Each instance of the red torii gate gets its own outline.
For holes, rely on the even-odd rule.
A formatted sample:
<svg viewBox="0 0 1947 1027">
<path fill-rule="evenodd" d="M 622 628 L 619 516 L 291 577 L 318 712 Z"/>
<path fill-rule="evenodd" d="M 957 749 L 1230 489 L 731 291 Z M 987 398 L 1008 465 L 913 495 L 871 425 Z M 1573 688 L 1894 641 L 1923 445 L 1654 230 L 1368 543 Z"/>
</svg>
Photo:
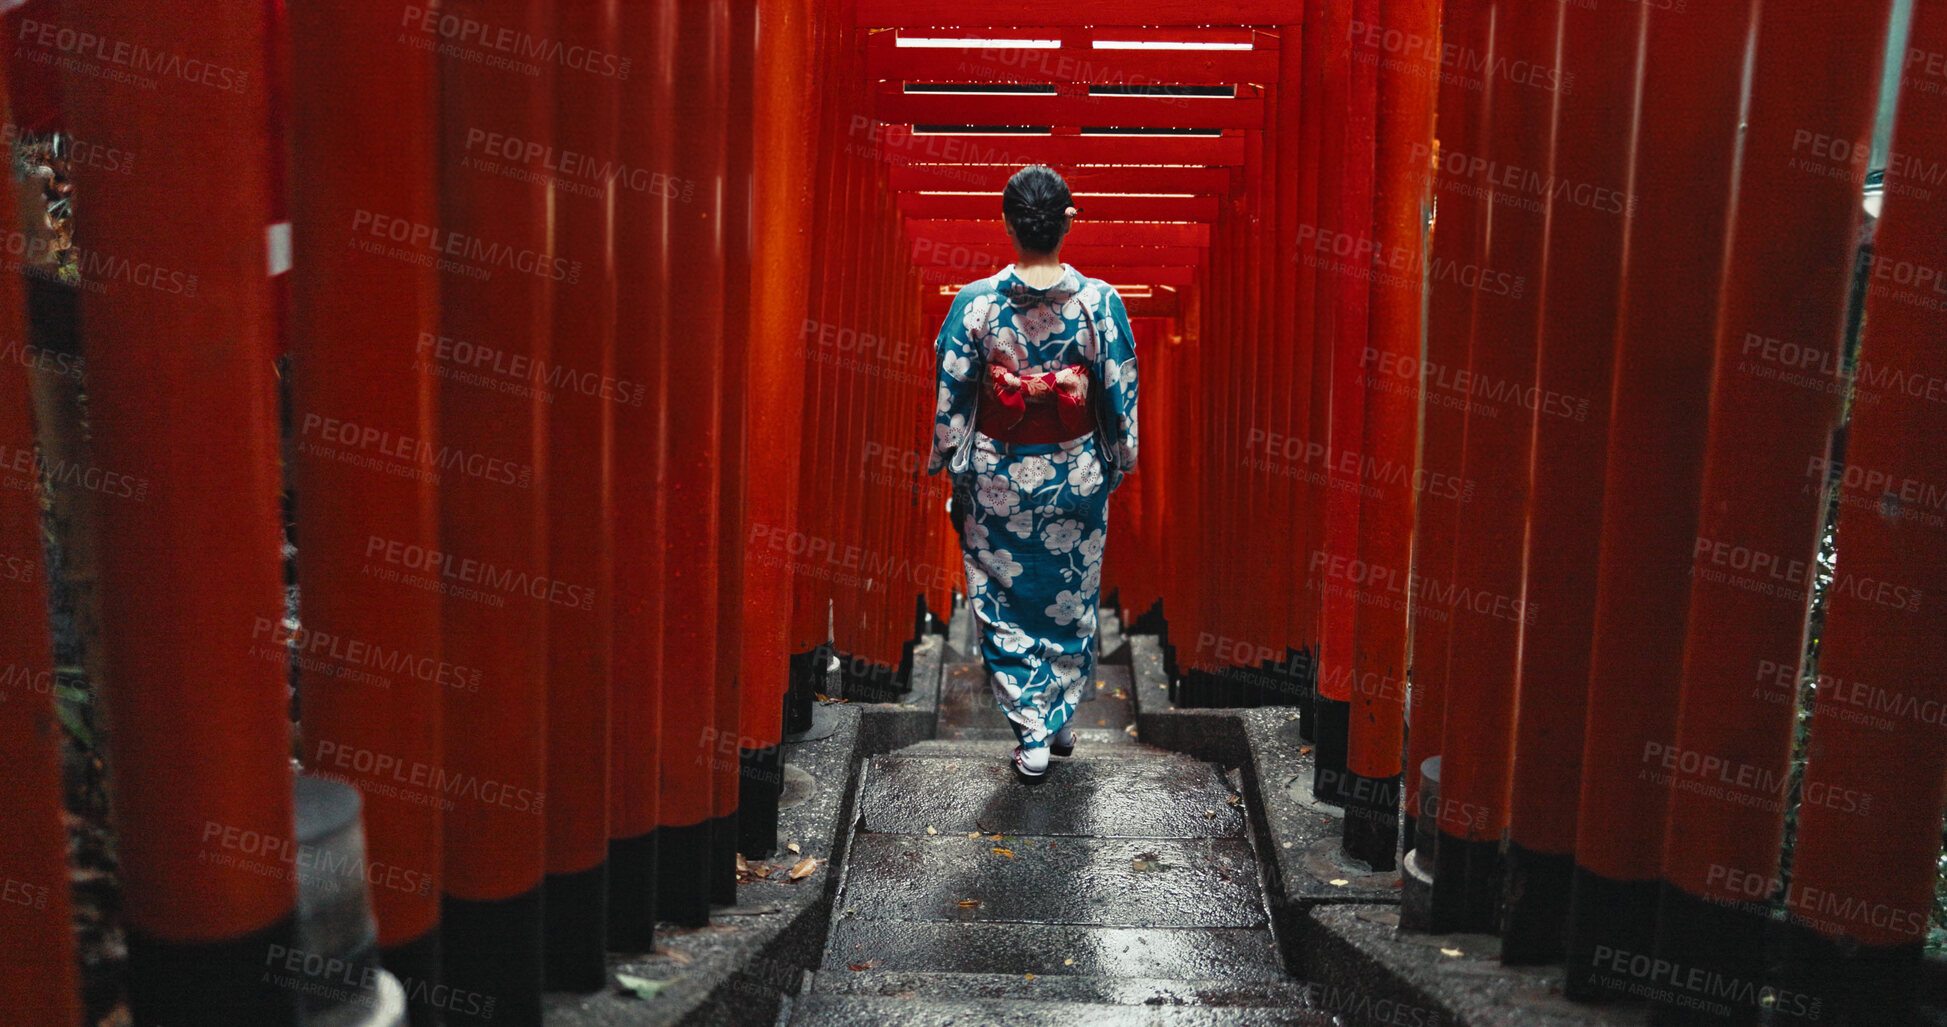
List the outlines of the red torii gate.
<svg viewBox="0 0 1947 1027">
<path fill-rule="evenodd" d="M 1145 370 L 1146 469 L 1126 498 L 1110 578 L 1131 614 L 1160 601 L 1189 704 L 1301 704 L 1318 747 L 1317 795 L 1344 805 L 1347 854 L 1390 865 L 1402 773 L 1438 928 L 1504 929 L 1506 962 L 1567 962 L 1577 997 L 1630 990 L 1628 952 L 1866 1008 L 1910 986 L 1933 880 L 1947 742 L 1912 714 L 1866 724 L 1846 704 L 1923 709 L 1946 630 L 1924 594 L 1947 568 L 1929 503 L 1947 469 L 1908 442 L 1947 425 L 1901 382 L 1947 377 L 1923 344 L 1941 334 L 1941 304 L 1920 275 L 1944 241 L 1938 210 L 1905 176 L 1944 160 L 1938 93 L 1906 92 L 1873 256 L 1859 382 L 1843 379 L 1858 181 L 1802 170 L 1803 135 L 1865 139 L 1877 80 L 1847 60 L 1880 44 L 1889 11 L 1733 4 L 1676 13 L 1468 0 L 1175 1 L 1131 8 L 1097 0 L 1037 12 L 1033 29 L 975 26 L 943 0 L 448 4 L 410 31 L 440 42 L 449 15 L 617 58 L 524 72 L 400 42 L 392 14 L 294 11 L 287 70 L 280 8 L 230 4 L 218 30 L 173 0 L 110 8 L 29 6 L 12 19 L 108 39 L 203 56 L 247 87 L 170 80 L 153 92 L 72 69 L 60 91 L 15 61 L 10 91 L 61 108 L 19 120 L 134 143 L 142 173 L 87 183 L 89 248 L 196 276 L 194 294 L 111 279 L 84 297 L 101 464 L 154 483 L 147 501 L 105 503 L 106 574 L 107 705 L 140 1018 L 290 1022 L 294 995 L 259 983 L 266 953 L 291 947 L 293 888 L 214 860 L 233 837 L 291 851 L 283 665 L 250 649 L 323 638 L 434 660 L 434 686 L 360 691 L 339 665 L 300 660 L 302 762 L 362 787 L 368 857 L 431 885 L 373 892 L 380 947 L 395 973 L 496 997 L 497 1022 L 537 1022 L 541 988 L 599 986 L 605 949 L 649 949 L 656 917 L 697 924 L 734 891 L 733 851 L 762 852 L 779 740 L 834 656 L 859 696 L 893 691 L 916 601 L 944 611 L 959 562 L 933 486 L 908 480 L 926 445 L 931 328 L 957 285 L 1002 262 L 997 191 L 1014 167 L 1040 159 L 1068 172 L 1084 212 L 1064 254 L 1129 288 Z M 29 818 L 9 861 L 52 892 L 61 880 L 46 696 L 11 684 L 47 680 L 38 583 L 24 569 L 4 574 L 9 632 L 8 772 Z M 282 339 L 261 241 L 279 198 L 284 83 L 292 106 L 290 355 L 302 635 L 281 626 L 271 363 Z M 1826 488 L 1842 507 L 1793 879 L 1778 880 L 1785 796 L 1684 786 L 1708 760 L 1784 788 Z M 53 900 L 0 993 L 37 1023 L 72 1020 L 73 975 Z M 31 505 L 7 504 L 0 553 L 27 569 L 38 542 Z M 1776 898 L 1800 976 L 1775 980 L 1757 960 Z M 451 809 L 394 785 L 401 765 L 464 783 Z M 196 207 L 214 152 L 234 171 L 235 202 Z M 1922 7 L 1913 47 L 1947 52 L 1947 17 Z M 1420 763 L 1442 756 L 1439 806 L 1421 807 Z M 1830 896 L 1894 913 L 1862 924 L 1835 913 Z M 1231 43 L 1214 50 L 1101 48 L 1121 41 Z M 1830 441 L 1848 387 L 1857 410 L 1842 453 Z M 899 46 L 917 36 L 987 40 L 957 48 Z M 14 417 L 1 444 L 22 452 L 31 427 Z M 613 171 L 576 178 L 564 150 Z"/>
</svg>

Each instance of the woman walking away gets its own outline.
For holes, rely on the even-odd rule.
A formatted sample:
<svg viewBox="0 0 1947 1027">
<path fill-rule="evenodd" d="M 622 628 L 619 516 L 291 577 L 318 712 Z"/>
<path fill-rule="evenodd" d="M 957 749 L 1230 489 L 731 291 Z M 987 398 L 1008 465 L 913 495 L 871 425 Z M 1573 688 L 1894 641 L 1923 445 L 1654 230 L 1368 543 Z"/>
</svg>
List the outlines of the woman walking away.
<svg viewBox="0 0 1947 1027">
<path fill-rule="evenodd" d="M 938 413 L 928 474 L 949 469 L 954 497 L 950 512 L 961 538 L 969 590 L 989 683 L 1019 742 L 1012 755 L 1017 772 L 1029 780 L 1046 774 L 1050 754 L 1069 756 L 1075 741 L 1069 721 L 1094 669 L 1098 602 L 1109 496 L 1136 464 L 1138 380 L 1132 333 L 1122 299 L 1113 287 L 1060 261 L 1058 252 L 1076 209 L 1061 175 L 1037 164 L 1012 175 L 1002 196 L 1002 210 L 1018 261 L 960 290 L 937 337 Z"/>
</svg>

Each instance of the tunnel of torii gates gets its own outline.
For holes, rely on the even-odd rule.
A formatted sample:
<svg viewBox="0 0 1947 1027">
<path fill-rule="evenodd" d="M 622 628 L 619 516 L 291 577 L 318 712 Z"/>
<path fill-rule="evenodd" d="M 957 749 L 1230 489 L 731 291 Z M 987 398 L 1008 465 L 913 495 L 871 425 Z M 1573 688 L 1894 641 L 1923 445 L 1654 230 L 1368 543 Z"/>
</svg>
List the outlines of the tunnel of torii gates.
<svg viewBox="0 0 1947 1027">
<path fill-rule="evenodd" d="M 1947 207 L 1947 5 L 1927 0 L 1899 27 L 1890 1 L 1547 4 L 1516 0 L 1166 0 L 975 6 L 938 0 L 519 0 L 392 4 L 33 0 L 7 14 L 9 135 L 66 132 L 74 143 L 81 287 L 10 275 L 5 337 L 84 356 L 88 438 L 53 435 L 37 360 L 4 360 L 4 643 L 1 1004 L 11 1025 L 73 1024 L 77 1016 L 36 473 L 76 483 L 99 548 L 100 693 L 139 1022 L 292 1023 L 291 993 L 262 983 L 263 951 L 293 934 L 293 879 L 231 864 L 293 851 L 293 755 L 304 772 L 358 784 L 380 949 L 394 971 L 493 996 L 492 1023 L 538 1023 L 541 989 L 599 987 L 604 950 L 646 952 L 656 919 L 694 926 L 735 895 L 734 857 L 774 847 L 780 738 L 806 722 L 814 695 L 896 696 L 910 649 L 964 587 L 941 479 L 922 476 L 935 403 L 932 339 L 955 290 L 1009 261 L 997 195 L 1012 169 L 1043 161 L 1066 173 L 1081 211 L 1062 258 L 1120 288 L 1134 320 L 1142 379 L 1142 469 L 1115 497 L 1106 589 L 1129 620 L 1165 637 L 1178 705 L 1294 705 L 1317 748 L 1316 796 L 1345 808 L 1344 853 L 1432 888 L 1423 928 L 1499 932 L 1508 964 L 1566 964 L 1572 998 L 1626 992 L 1645 957 L 1773 994 L 1781 1018 L 1910 995 L 1930 916 L 1943 801 L 1947 551 Z M 1908 30 L 1882 202 L 1875 221 L 1861 202 L 1889 31 Z M 288 529 L 302 622 L 284 619 Z M 9 264 L 39 236 L 9 227 Z M 78 320 L 43 316 L 78 295 Z"/>
</svg>

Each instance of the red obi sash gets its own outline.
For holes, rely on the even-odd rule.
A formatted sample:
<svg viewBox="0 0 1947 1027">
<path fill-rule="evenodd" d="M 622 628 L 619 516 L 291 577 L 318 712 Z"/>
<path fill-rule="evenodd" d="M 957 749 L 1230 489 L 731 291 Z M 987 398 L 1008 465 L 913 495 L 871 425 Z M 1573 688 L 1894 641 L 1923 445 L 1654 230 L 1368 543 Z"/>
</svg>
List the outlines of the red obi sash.
<svg viewBox="0 0 1947 1027">
<path fill-rule="evenodd" d="M 979 432 L 1007 444 L 1044 444 L 1065 442 L 1091 433 L 1094 429 L 1088 393 L 1089 377 L 1086 365 L 1071 365 L 1047 373 L 1018 376 L 997 364 L 989 364 L 977 425 Z"/>
</svg>

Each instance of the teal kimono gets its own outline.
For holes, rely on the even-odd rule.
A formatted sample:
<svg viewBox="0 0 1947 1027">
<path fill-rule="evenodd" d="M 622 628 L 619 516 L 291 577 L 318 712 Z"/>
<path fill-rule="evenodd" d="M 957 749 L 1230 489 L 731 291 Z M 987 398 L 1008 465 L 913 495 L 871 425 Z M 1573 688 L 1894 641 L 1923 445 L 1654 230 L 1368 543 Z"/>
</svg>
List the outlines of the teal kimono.
<svg viewBox="0 0 1947 1027">
<path fill-rule="evenodd" d="M 970 601 L 980 630 L 982 657 L 995 698 L 1024 748 L 1043 747 L 1070 719 L 1094 668 L 1096 626 L 1109 497 L 1137 458 L 1137 367 L 1132 333 L 1123 301 L 1113 287 L 1063 264 L 1063 276 L 1047 289 L 1032 289 L 1009 267 L 960 290 L 935 341 L 938 366 L 937 418 L 928 472 L 952 471 Z M 996 363 L 1017 375 L 1041 374 L 1079 363 L 1090 367 L 1105 396 L 1098 433 L 1059 443 L 1009 445 L 975 430 L 976 405 L 989 365 Z"/>
</svg>

